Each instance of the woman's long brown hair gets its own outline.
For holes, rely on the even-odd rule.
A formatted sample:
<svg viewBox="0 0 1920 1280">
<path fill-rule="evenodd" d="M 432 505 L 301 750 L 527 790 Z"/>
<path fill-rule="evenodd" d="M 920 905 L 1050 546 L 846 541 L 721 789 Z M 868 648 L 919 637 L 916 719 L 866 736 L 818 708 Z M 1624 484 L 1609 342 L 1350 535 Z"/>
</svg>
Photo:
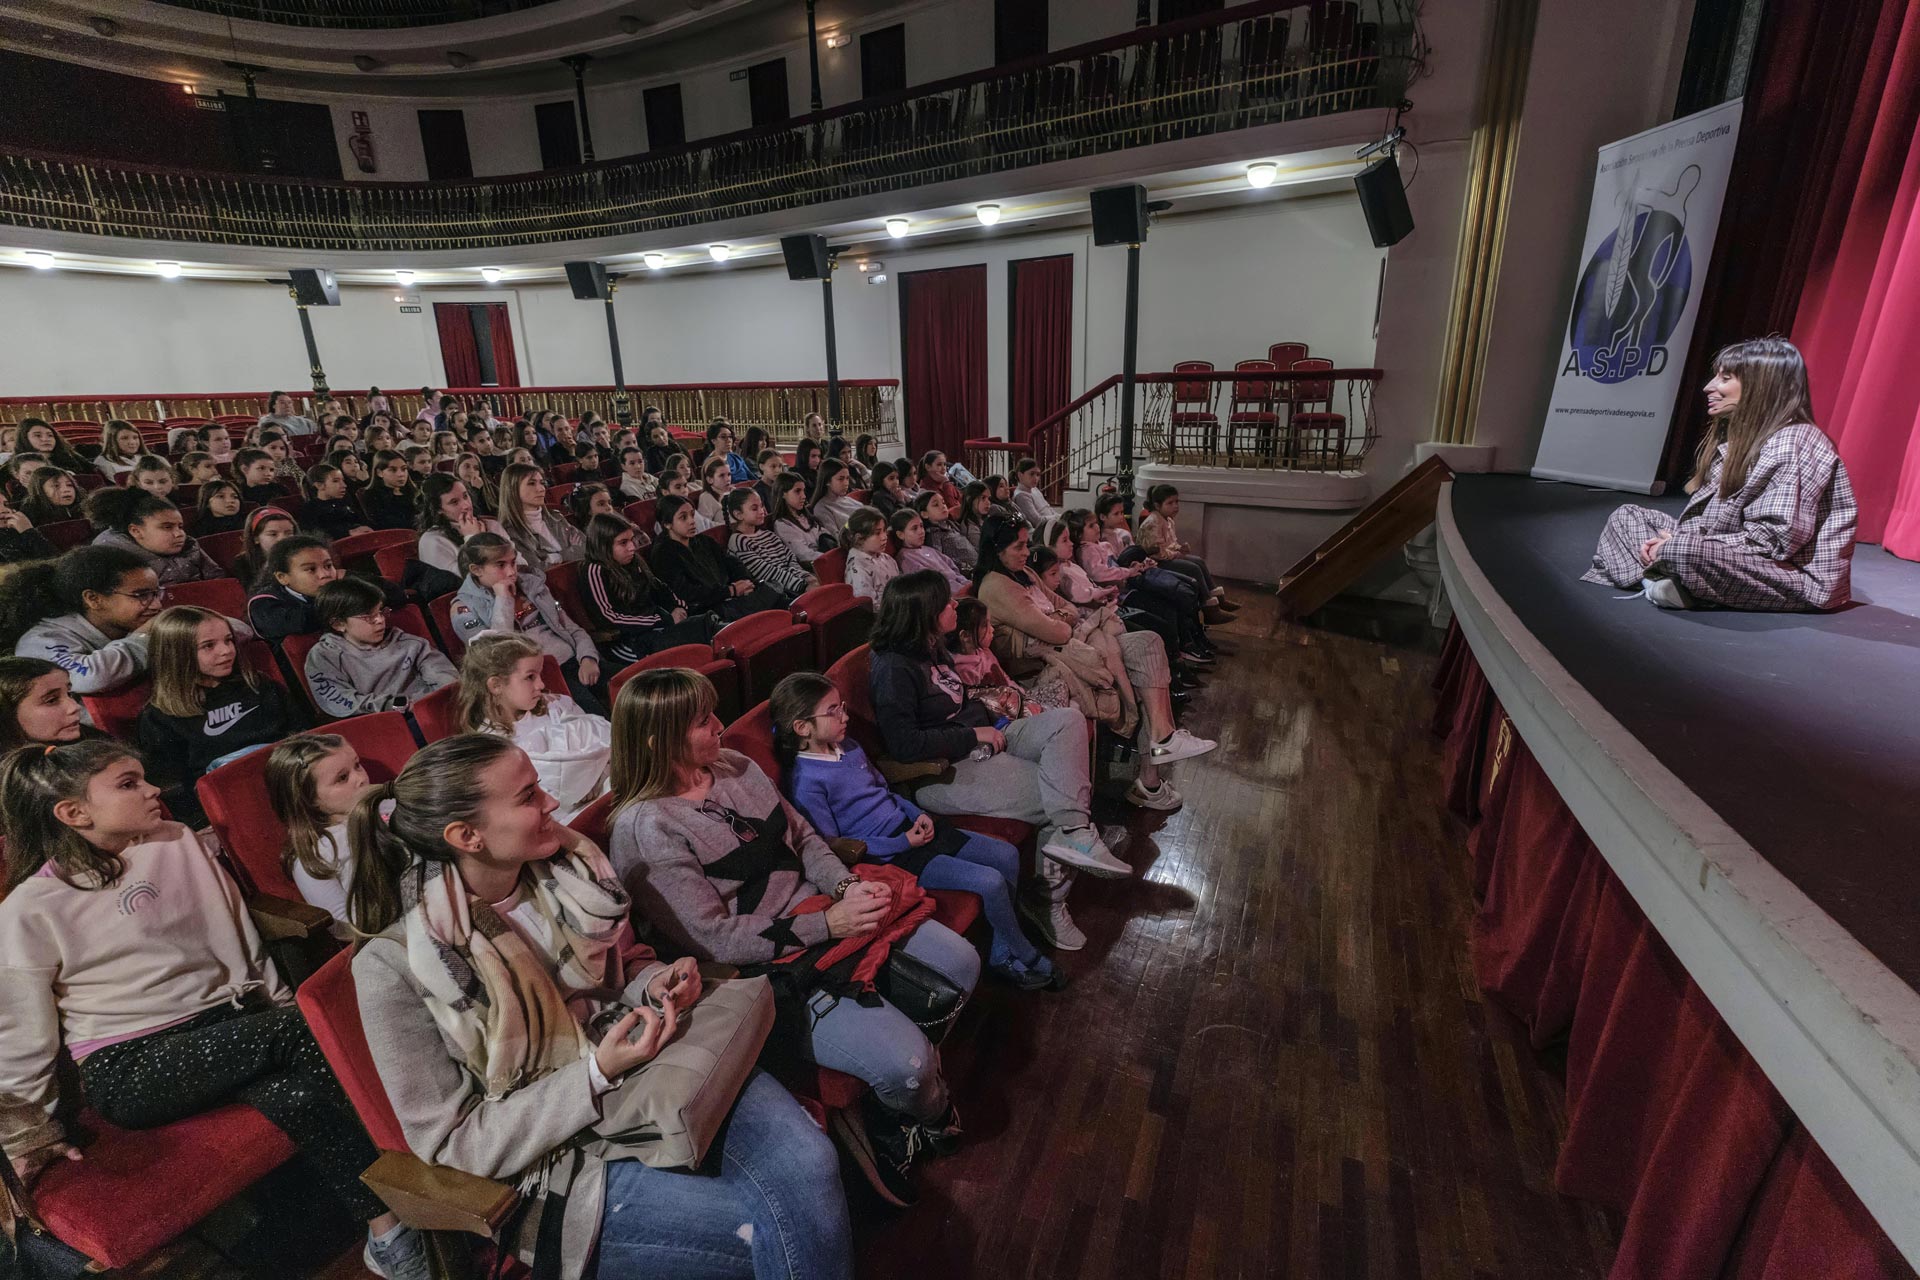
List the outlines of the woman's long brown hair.
<svg viewBox="0 0 1920 1280">
<path fill-rule="evenodd" d="M 1740 381 L 1740 398 L 1731 413 L 1712 421 L 1696 452 L 1693 473 L 1685 488 L 1691 495 L 1705 484 L 1719 446 L 1724 443 L 1727 450 L 1719 481 L 1719 496 L 1725 497 L 1739 490 L 1745 483 L 1753 463 L 1768 439 L 1780 430 L 1799 423 L 1814 424 L 1805 361 L 1795 345 L 1782 337 L 1771 336 L 1732 344 L 1716 354 L 1714 372 L 1730 374 Z"/>
</svg>

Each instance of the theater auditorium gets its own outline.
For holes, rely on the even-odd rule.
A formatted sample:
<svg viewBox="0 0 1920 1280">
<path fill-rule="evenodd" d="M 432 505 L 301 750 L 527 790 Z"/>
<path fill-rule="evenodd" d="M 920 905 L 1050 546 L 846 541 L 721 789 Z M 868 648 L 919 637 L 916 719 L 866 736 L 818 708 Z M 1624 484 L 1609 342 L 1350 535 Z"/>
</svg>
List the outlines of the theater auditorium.
<svg viewBox="0 0 1920 1280">
<path fill-rule="evenodd" d="M 240 0 L 23 0 L 0 15 L 0 1273 L 1 1278 L 639 1280 L 1913 1280 L 1920 1249 L 1920 391 L 1917 387 L 1920 0 Z"/>
</svg>

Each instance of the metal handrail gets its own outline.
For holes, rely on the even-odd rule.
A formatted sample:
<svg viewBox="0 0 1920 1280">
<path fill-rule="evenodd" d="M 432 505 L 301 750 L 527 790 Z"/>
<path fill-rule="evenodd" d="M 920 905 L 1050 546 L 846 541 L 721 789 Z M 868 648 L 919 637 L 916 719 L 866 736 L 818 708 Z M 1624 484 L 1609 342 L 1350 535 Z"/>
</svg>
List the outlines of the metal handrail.
<svg viewBox="0 0 1920 1280">
<path fill-rule="evenodd" d="M 467 21 L 551 4 L 555 0 L 158 0 L 167 5 L 228 18 L 311 28 L 351 30 L 392 30 Z"/>
<path fill-rule="evenodd" d="M 649 233 L 1227 131 L 1397 102 L 1411 31 L 1360 21 L 1356 0 L 1257 0 L 1251 3 L 820 113 L 780 125 L 578 169 L 454 183 L 327 183 L 118 165 L 30 152 L 0 156 L 0 221 L 28 228 L 96 235 L 330 251 L 420 251 L 488 248 Z"/>
</svg>

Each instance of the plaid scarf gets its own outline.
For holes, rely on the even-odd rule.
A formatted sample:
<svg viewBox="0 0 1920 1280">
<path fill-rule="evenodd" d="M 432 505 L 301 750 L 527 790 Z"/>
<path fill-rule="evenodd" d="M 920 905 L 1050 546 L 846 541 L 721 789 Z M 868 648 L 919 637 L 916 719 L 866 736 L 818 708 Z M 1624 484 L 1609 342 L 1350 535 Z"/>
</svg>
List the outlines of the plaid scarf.
<svg viewBox="0 0 1920 1280">
<path fill-rule="evenodd" d="M 569 997 L 616 999 L 623 986 L 629 902 L 606 856 L 590 843 L 524 868 L 520 882 L 522 901 L 550 923 L 558 954 L 542 955 L 490 905 L 471 895 L 452 864 L 422 864 L 418 875 L 403 878 L 404 930 L 410 969 L 423 987 L 437 1024 L 491 1101 L 593 1052 L 594 1044 L 569 1005 Z"/>
</svg>

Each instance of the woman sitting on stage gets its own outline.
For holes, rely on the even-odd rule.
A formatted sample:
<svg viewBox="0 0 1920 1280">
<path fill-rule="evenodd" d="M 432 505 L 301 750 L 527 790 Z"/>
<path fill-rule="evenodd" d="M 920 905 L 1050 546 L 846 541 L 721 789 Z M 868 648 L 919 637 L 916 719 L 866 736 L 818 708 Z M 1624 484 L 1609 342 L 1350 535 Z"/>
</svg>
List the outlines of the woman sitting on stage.
<svg viewBox="0 0 1920 1280">
<path fill-rule="evenodd" d="M 1847 472 L 1828 437 L 1813 424 L 1805 363 L 1796 347 L 1785 339 L 1770 337 L 1735 344 L 1720 352 L 1705 390 L 1712 428 L 1700 445 L 1687 491 L 1691 496 L 1680 517 L 1632 504 L 1618 509 L 1609 518 L 1584 581 L 1640 588 L 1657 606 L 1677 609 L 1710 606 L 1749 610 L 1786 611 L 1835 609 L 1847 604 L 1857 511 Z"/>
</svg>

